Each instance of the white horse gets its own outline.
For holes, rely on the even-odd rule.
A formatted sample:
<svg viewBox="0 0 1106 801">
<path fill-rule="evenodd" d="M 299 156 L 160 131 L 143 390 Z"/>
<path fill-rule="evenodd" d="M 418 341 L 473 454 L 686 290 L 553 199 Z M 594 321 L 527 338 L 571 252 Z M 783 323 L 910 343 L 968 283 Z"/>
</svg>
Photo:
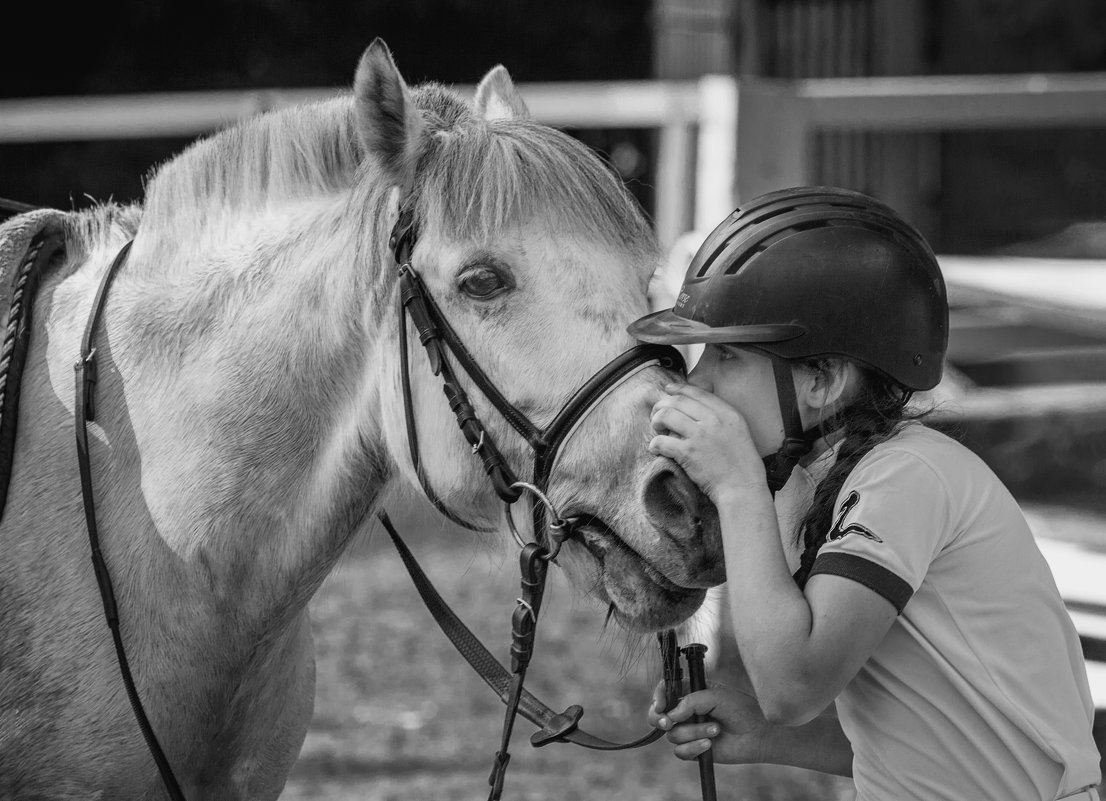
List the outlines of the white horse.
<svg viewBox="0 0 1106 801">
<path fill-rule="evenodd" d="M 194 145 L 155 172 L 143 206 L 108 206 L 61 216 L 65 250 L 43 281 L 35 306 L 11 485 L 0 534 L 0 799 L 154 799 L 165 792 L 127 702 L 89 559 L 73 435 L 73 367 L 98 281 L 125 242 L 135 243 L 109 294 L 97 339 L 100 371 L 90 449 L 100 533 L 135 680 L 154 729 L 187 798 L 276 799 L 301 747 L 314 707 L 314 665 L 307 604 L 356 531 L 396 480 L 418 485 L 408 449 L 400 387 L 396 270 L 387 238 L 402 205 L 412 206 L 420 231 L 412 265 L 468 348 L 509 400 L 542 426 L 589 376 L 632 343 L 624 326 L 647 310 L 646 287 L 659 257 L 650 227 L 606 165 L 573 138 L 531 120 L 505 69 L 497 66 L 481 81 L 472 104 L 435 84 L 408 89 L 379 39 L 361 56 L 352 96 L 261 116 Z M 655 367 L 637 373 L 597 407 L 567 444 L 552 477 L 551 500 L 562 512 L 594 519 L 562 552 L 561 564 L 631 629 L 652 631 L 686 619 L 723 575 L 717 526 L 696 490 L 670 463 L 647 456 L 648 412 L 672 374 Z M 461 435 L 411 327 L 414 409 L 427 481 L 447 506 L 474 525 L 504 530 L 503 506 Z M 526 477 L 530 449 L 462 375 L 479 415 L 518 475 Z M 706 518 L 705 534 L 696 533 L 692 518 Z"/>
</svg>

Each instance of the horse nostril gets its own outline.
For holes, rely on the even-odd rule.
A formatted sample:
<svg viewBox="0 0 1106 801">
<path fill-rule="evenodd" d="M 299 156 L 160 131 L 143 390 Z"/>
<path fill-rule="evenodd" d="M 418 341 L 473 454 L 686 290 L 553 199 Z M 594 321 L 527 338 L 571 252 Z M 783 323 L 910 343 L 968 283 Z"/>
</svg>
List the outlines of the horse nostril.
<svg viewBox="0 0 1106 801">
<path fill-rule="evenodd" d="M 703 524 L 699 513 L 698 494 L 696 487 L 680 470 L 664 469 L 657 472 L 646 483 L 644 500 L 646 516 L 653 525 L 666 532 L 675 539 L 686 540 L 701 537 Z"/>
</svg>

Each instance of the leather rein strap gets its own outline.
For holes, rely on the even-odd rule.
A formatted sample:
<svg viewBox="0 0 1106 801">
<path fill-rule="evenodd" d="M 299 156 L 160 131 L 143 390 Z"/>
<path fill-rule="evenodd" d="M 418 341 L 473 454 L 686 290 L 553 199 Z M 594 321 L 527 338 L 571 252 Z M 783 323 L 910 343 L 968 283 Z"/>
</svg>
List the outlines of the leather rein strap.
<svg viewBox="0 0 1106 801">
<path fill-rule="evenodd" d="M 121 635 L 117 604 L 110 576 L 99 542 L 89 449 L 88 423 L 95 420 L 94 390 L 98 379 L 97 350 L 94 343 L 95 333 L 111 283 L 130 251 L 132 241 L 124 245 L 104 274 L 94 299 L 81 344 L 80 358 L 75 367 L 76 388 L 75 413 L 76 443 L 83 501 L 93 566 L 103 605 L 105 617 L 111 632 L 121 676 L 135 717 L 170 798 L 174 801 L 184 801 L 184 796 L 168 761 L 147 717 L 132 676 Z"/>
<path fill-rule="evenodd" d="M 520 561 L 522 593 L 512 619 L 511 669 L 504 668 L 449 608 L 424 573 L 384 512 L 378 513 L 427 608 L 448 638 L 487 684 L 497 692 L 506 707 L 501 743 L 490 778 L 490 801 L 499 800 L 509 758 L 508 747 L 516 714 L 540 727 L 530 740 L 536 748 L 552 742 L 569 742 L 597 750 L 621 750 L 653 743 L 664 734 L 656 729 L 629 743 L 613 743 L 580 730 L 578 724 L 584 710 L 577 704 L 558 714 L 522 688 L 531 658 L 548 566 L 577 521 L 561 519 L 544 495 L 560 448 L 591 409 L 632 373 L 654 363 L 671 370 L 684 370 L 683 357 L 671 346 L 639 344 L 618 356 L 593 375 L 568 401 L 544 430 L 509 402 L 481 368 L 440 311 L 410 263 L 417 233 L 411 209 L 402 209 L 389 241 L 398 269 L 399 291 L 398 319 L 402 388 L 410 453 L 420 485 L 433 505 L 451 520 L 467 528 L 477 529 L 447 507 L 429 484 L 420 459 L 410 380 L 406 326 L 410 317 L 434 374 L 442 378 L 443 389 L 461 432 L 482 463 L 496 491 L 507 506 L 507 519 L 522 547 Z M 534 452 L 532 483 L 519 482 L 475 412 L 447 357 L 447 351 L 509 424 L 524 438 Z M 669 709 L 680 696 L 682 679 L 675 634 L 670 630 L 659 635 Z M 533 494 L 532 521 L 535 542 L 523 543 L 515 531 L 509 509 L 525 488 Z"/>
</svg>

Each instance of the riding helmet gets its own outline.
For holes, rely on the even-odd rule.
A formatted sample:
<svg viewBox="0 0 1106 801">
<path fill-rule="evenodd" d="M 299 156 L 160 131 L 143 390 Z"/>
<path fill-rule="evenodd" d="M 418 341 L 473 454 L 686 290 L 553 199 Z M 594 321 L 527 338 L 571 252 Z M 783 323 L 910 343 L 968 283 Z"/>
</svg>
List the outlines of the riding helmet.
<svg viewBox="0 0 1106 801">
<path fill-rule="evenodd" d="M 881 372 L 908 390 L 929 390 L 940 381 L 947 343 L 948 313 L 946 290 L 936 258 L 921 234 L 886 204 L 864 194 L 834 187 L 806 186 L 771 192 L 741 205 L 712 231 L 693 258 L 674 308 L 645 316 L 630 325 L 629 332 L 642 341 L 671 344 L 712 343 L 748 344 L 787 360 L 819 356 L 844 356 Z"/>
</svg>

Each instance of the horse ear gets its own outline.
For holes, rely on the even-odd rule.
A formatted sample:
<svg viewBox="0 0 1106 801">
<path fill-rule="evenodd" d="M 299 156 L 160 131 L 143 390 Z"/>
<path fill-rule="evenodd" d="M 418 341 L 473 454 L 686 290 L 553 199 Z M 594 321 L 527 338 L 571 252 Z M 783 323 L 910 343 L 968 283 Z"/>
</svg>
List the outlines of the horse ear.
<svg viewBox="0 0 1106 801">
<path fill-rule="evenodd" d="M 531 115 L 505 67 L 501 65 L 497 65 L 485 75 L 478 85 L 475 93 L 474 102 L 477 115 L 489 120 L 502 119 L 529 119 Z"/>
<path fill-rule="evenodd" d="M 359 137 L 367 155 L 379 163 L 391 181 L 400 187 L 405 196 L 412 186 L 424 126 L 421 116 L 415 107 L 411 93 L 396 67 L 387 45 L 378 36 L 365 50 L 358 65 L 354 81 L 355 113 Z"/>
</svg>

